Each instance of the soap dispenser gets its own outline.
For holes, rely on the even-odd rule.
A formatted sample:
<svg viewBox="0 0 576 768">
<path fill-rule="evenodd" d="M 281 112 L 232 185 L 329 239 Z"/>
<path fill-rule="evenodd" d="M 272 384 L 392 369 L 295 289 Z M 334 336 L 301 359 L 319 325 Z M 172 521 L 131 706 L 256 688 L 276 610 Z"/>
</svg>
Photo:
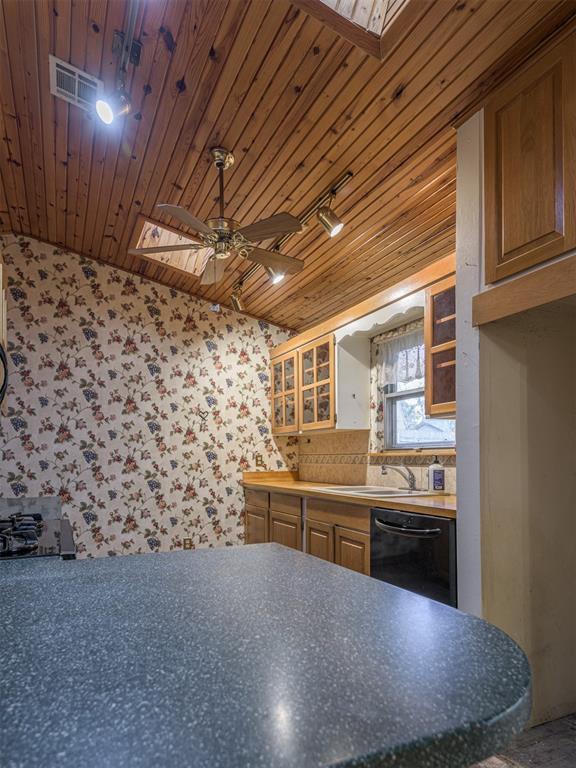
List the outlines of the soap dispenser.
<svg viewBox="0 0 576 768">
<path fill-rule="evenodd" d="M 443 492 L 445 489 L 445 472 L 444 468 L 438 459 L 438 456 L 434 456 L 434 458 L 428 469 L 428 490 L 436 492 Z"/>
</svg>

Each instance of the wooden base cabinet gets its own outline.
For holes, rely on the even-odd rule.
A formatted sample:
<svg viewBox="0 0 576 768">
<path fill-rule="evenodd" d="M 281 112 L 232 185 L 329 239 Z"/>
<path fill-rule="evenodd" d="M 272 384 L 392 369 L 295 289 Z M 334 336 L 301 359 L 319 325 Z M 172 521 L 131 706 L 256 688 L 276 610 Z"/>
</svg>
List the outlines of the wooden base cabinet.
<svg viewBox="0 0 576 768">
<path fill-rule="evenodd" d="M 321 522 L 307 519 L 305 525 L 305 551 L 309 554 L 330 562 L 334 562 L 334 526 Z"/>
<path fill-rule="evenodd" d="M 353 530 L 338 526 L 334 526 L 334 533 L 335 556 L 334 560 L 337 564 L 366 575 L 370 575 L 370 538 L 369 534 Z"/>
<path fill-rule="evenodd" d="M 245 508 L 245 544 L 265 543 L 269 541 L 269 529 L 268 510 L 262 508 L 246 505 Z"/>
<path fill-rule="evenodd" d="M 301 517 L 296 515 L 286 513 L 277 511 L 271 509 L 269 515 L 269 541 L 300 550 L 302 546 Z"/>
</svg>

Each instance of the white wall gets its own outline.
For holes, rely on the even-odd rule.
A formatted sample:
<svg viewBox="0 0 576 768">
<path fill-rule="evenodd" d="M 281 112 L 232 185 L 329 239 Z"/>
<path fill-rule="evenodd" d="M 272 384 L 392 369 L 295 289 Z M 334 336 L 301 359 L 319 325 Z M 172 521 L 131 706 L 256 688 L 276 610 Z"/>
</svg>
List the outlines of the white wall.
<svg viewBox="0 0 576 768">
<path fill-rule="evenodd" d="M 457 520 L 458 594 L 459 608 L 480 616 L 482 612 L 481 543 L 480 520 L 480 437 L 479 414 L 479 334 L 477 328 L 472 327 L 472 297 L 480 291 L 482 282 L 483 238 L 483 112 L 478 112 L 458 129 L 457 142 L 456 279 L 456 309 L 457 373 L 456 390 L 457 412 L 456 427 L 458 516 Z"/>
<path fill-rule="evenodd" d="M 576 711 L 576 297 L 518 314 L 484 326 L 480 332 L 481 372 L 480 379 L 483 600 L 485 618 L 511 635 L 528 654 L 533 674 L 533 722 L 542 722 Z"/>
</svg>

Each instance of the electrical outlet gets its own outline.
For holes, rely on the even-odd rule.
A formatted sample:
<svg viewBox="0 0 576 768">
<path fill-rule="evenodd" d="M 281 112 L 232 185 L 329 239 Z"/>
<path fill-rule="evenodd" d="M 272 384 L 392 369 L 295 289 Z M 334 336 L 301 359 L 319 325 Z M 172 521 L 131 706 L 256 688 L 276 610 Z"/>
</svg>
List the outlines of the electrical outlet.
<svg viewBox="0 0 576 768">
<path fill-rule="evenodd" d="M 183 541 L 183 549 L 186 550 L 190 550 L 193 548 L 192 545 L 192 539 L 190 538 L 184 538 Z"/>
<path fill-rule="evenodd" d="M 263 454 L 257 453 L 255 455 L 255 461 L 256 467 L 263 468 L 265 467 L 264 459 L 262 455 Z"/>
</svg>

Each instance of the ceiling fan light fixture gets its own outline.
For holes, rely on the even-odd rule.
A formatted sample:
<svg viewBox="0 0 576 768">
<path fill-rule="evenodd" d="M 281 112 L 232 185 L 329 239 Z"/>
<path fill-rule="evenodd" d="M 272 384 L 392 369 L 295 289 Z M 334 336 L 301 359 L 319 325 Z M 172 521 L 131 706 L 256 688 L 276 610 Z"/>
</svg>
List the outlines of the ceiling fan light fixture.
<svg viewBox="0 0 576 768">
<path fill-rule="evenodd" d="M 106 96 L 97 100 L 95 105 L 96 113 L 99 118 L 104 124 L 109 125 L 113 123 L 115 119 L 128 114 L 131 110 L 131 104 L 129 99 L 123 91 L 117 91 L 110 96 Z"/>
<path fill-rule="evenodd" d="M 276 270 L 270 266 L 266 266 L 265 269 L 270 278 L 273 285 L 276 285 L 283 281 L 285 277 L 285 273 L 279 270 Z"/>
<path fill-rule="evenodd" d="M 233 309 L 238 312 L 244 312 L 244 307 L 239 290 L 235 290 L 231 295 L 230 299 Z"/>
<path fill-rule="evenodd" d="M 334 211 L 329 206 L 321 206 L 317 212 L 317 216 L 320 223 L 324 226 L 330 237 L 335 237 L 340 233 L 344 226 L 344 224 Z"/>
</svg>

